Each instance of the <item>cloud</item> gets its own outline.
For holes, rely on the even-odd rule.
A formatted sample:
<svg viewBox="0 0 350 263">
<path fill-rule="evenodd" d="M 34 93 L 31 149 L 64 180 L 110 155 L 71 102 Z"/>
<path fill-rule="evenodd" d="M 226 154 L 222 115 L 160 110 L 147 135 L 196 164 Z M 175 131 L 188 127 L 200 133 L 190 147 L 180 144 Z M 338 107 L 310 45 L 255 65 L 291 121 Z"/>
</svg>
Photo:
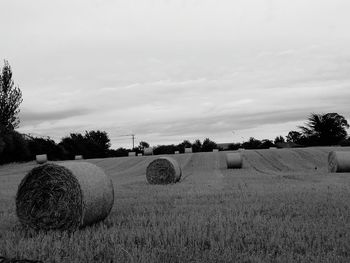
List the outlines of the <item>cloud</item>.
<svg viewBox="0 0 350 263">
<path fill-rule="evenodd" d="M 55 111 L 48 112 L 46 111 L 39 112 L 37 111 L 33 111 L 29 109 L 23 109 L 20 114 L 21 124 L 21 126 L 36 125 L 45 122 L 54 122 L 71 118 L 73 118 L 89 114 L 90 110 L 86 108 L 72 108 L 74 109 L 70 109 Z"/>
</svg>

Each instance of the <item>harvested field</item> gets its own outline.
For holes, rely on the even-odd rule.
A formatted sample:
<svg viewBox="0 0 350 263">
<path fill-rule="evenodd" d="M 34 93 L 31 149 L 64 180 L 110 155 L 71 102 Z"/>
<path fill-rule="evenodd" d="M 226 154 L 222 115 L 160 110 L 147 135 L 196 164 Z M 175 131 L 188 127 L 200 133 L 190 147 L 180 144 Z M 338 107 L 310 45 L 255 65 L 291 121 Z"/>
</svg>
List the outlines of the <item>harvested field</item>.
<svg viewBox="0 0 350 263">
<path fill-rule="evenodd" d="M 253 150 L 242 151 L 243 169 L 226 169 L 225 152 L 172 155 L 180 164 L 183 174 L 180 182 L 172 185 L 148 185 L 145 175 L 148 164 L 160 156 L 146 156 L 85 160 L 100 166 L 112 179 L 115 191 L 115 203 L 109 216 L 99 224 L 79 230 L 71 235 L 65 232 L 29 232 L 22 229 L 16 217 L 14 199 L 19 182 L 29 170 L 36 166 L 35 162 L 0 166 L 0 257 L 38 259 L 47 262 L 189 262 L 349 262 L 350 226 L 350 173 L 329 173 L 327 157 L 330 151 L 350 151 L 350 148 L 315 147 L 314 148 Z"/>
</svg>

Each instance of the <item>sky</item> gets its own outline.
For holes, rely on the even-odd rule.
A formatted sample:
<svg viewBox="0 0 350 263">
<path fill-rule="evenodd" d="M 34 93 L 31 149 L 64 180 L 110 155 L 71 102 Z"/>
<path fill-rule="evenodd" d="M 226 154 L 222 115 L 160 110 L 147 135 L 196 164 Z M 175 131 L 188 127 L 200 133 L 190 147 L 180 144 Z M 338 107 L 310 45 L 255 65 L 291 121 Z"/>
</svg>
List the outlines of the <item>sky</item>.
<svg viewBox="0 0 350 263">
<path fill-rule="evenodd" d="M 284 136 L 304 123 L 311 113 L 337 112 L 350 121 L 350 1 L 346 0 L 117 0 L 32 0 L 0 0 L 0 60 L 7 59 L 12 68 L 15 85 L 21 89 L 23 97 L 18 131 L 39 136 L 48 136 L 57 141 L 71 133 L 98 130 L 107 131 L 112 143 L 112 148 L 131 147 L 131 136 L 121 136 L 135 133 L 136 142 L 145 141 L 152 145 L 179 143 L 186 139 L 191 141 L 208 138 L 217 142 L 241 142 L 252 137 L 259 139 L 272 139 L 280 135 Z"/>
</svg>

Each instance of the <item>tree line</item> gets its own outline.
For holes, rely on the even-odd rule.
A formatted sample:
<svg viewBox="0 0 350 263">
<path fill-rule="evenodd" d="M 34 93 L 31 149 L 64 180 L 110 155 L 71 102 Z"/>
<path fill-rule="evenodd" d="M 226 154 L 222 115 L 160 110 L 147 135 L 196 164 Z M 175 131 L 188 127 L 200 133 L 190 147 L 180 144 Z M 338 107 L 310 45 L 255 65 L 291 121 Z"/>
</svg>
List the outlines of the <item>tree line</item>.
<svg viewBox="0 0 350 263">
<path fill-rule="evenodd" d="M 133 149 L 120 148 L 116 149 L 110 149 L 111 145 L 107 132 L 98 130 L 87 131 L 83 134 L 79 133 L 72 133 L 64 138 L 58 143 L 48 137 L 44 138 L 21 134 L 15 130 L 19 124 L 19 119 L 18 115 L 20 111 L 19 107 L 23 100 L 21 90 L 14 83 L 12 79 L 12 71 L 9 64 L 6 60 L 0 74 L 0 163 L 5 163 L 19 161 L 26 161 L 33 160 L 37 154 L 47 154 L 49 160 L 61 160 L 74 159 L 74 155 L 83 155 L 84 158 L 98 158 L 127 156 L 130 151 L 138 153 L 142 153 L 144 149 L 151 146 L 146 142 L 141 141 L 139 145 Z M 350 146 L 350 140 L 346 131 L 349 127 L 347 120 L 341 115 L 337 113 L 330 113 L 320 114 L 312 113 L 308 118 L 304 126 L 299 126 L 297 130 L 290 131 L 285 137 L 281 136 L 277 136 L 274 141 L 267 139 L 259 140 L 252 137 L 247 141 L 239 143 L 232 142 L 228 146 L 228 150 L 235 150 L 240 148 L 251 149 L 264 149 L 272 147 L 297 147 L 318 146 L 335 145 Z M 172 154 L 176 151 L 183 153 L 186 148 L 192 148 L 192 152 L 209 152 L 214 149 L 225 150 L 221 146 L 207 137 L 202 142 L 198 139 L 193 142 L 186 140 L 178 144 L 164 145 L 158 145 L 153 148 L 153 154 Z"/>
</svg>

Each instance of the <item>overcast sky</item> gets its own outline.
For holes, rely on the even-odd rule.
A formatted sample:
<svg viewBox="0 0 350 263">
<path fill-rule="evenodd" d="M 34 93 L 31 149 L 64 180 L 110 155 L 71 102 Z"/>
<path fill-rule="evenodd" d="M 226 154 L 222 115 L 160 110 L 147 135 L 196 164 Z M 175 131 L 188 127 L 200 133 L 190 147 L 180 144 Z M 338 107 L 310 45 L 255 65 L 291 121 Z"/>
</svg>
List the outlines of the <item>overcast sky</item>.
<svg viewBox="0 0 350 263">
<path fill-rule="evenodd" d="M 23 94 L 20 118 L 20 132 L 49 136 L 57 141 L 70 133 L 97 129 L 107 131 L 115 148 L 131 146 L 131 139 L 119 135 L 136 133 L 136 143 L 143 139 L 153 145 L 168 143 L 181 143 L 185 138 L 191 141 L 208 137 L 217 142 L 238 142 L 252 137 L 273 139 L 279 135 L 283 135 L 303 124 L 310 113 L 337 112 L 350 121 L 350 1 L 346 0 L 126 0 L 50 0 L 14 0 L 8 1 L 0 0 L 0 60 L 8 59 L 13 71 L 15 84 L 19 86 Z"/>
</svg>

